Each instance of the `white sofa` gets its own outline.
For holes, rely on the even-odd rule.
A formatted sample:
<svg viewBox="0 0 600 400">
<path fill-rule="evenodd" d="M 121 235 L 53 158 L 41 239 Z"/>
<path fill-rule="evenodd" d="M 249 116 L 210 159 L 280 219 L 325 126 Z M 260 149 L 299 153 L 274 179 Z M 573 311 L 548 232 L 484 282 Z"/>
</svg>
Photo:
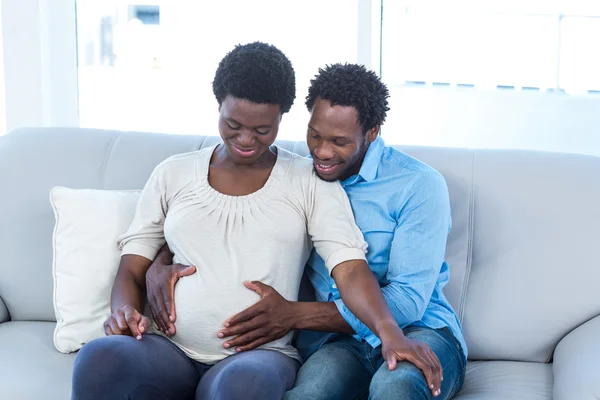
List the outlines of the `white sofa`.
<svg viewBox="0 0 600 400">
<path fill-rule="evenodd" d="M 402 150 L 433 166 L 445 176 L 450 190 L 453 224 L 447 247 L 447 257 L 451 270 L 451 280 L 445 291 L 463 324 L 470 357 L 465 384 L 457 399 L 529 399 L 590 400 L 600 398 L 600 159 L 587 156 L 519 151 L 502 151 L 406 147 L 399 146 Z M 69 399 L 73 355 L 60 354 L 53 346 L 54 312 L 52 298 L 52 252 L 51 241 L 54 219 L 48 198 L 49 189 L 57 184 L 75 188 L 132 189 L 141 188 L 155 166 L 170 155 L 194 150 L 216 143 L 217 137 L 184 136 L 80 129 L 39 128 L 17 130 L 0 137 L 0 369 L 0 399 Z M 306 145 L 301 142 L 280 142 L 282 147 L 307 155 Z"/>
</svg>

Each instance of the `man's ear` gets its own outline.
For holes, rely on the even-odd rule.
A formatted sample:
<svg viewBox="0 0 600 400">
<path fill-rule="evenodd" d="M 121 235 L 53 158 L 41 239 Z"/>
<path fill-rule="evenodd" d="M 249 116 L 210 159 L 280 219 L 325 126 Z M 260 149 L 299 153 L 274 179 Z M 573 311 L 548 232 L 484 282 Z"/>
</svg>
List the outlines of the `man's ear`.
<svg viewBox="0 0 600 400">
<path fill-rule="evenodd" d="M 374 127 L 367 131 L 366 136 L 366 138 L 370 144 L 371 143 L 374 142 L 377 138 L 379 134 L 380 129 L 380 125 L 378 125 Z"/>
</svg>

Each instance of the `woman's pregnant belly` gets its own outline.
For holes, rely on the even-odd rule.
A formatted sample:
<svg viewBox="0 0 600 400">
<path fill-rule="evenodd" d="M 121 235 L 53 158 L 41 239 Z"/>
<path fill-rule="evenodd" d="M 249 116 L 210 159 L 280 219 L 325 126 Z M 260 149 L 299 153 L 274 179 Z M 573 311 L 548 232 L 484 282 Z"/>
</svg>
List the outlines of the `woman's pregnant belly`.
<svg viewBox="0 0 600 400">
<path fill-rule="evenodd" d="M 259 295 L 244 286 L 244 280 L 258 280 L 273 287 L 286 299 L 296 300 L 303 269 L 311 249 L 304 222 L 298 218 L 267 216 L 260 220 L 253 220 L 263 215 L 257 211 L 244 216 L 243 222 L 221 221 L 215 213 L 198 216 L 189 213 L 176 213 L 171 209 L 165 224 L 165 236 L 174 255 L 174 263 L 196 266 L 197 271 L 192 275 L 179 279 L 175 286 L 174 298 L 177 318 L 175 322 L 176 333 L 171 339 L 190 357 L 203 363 L 213 363 L 235 353 L 235 349 L 224 349 L 225 339 L 217 338 L 217 333 L 224 328 L 225 321 L 259 301 Z M 293 333 L 261 347 L 282 351 L 288 355 L 295 351 L 289 345 Z M 281 219 L 288 221 L 283 229 Z M 205 209 L 195 209 L 199 213 Z M 291 211 L 286 209 L 283 213 Z"/>
<path fill-rule="evenodd" d="M 223 345 L 226 339 L 217 338 L 217 333 L 224 328 L 225 321 L 231 317 L 256 303 L 260 298 L 258 294 L 246 288 L 242 282 L 233 281 L 225 282 L 206 282 L 199 273 L 178 280 L 175 289 L 176 325 L 176 333 L 171 339 L 192 354 L 187 354 L 198 360 L 200 355 L 203 362 L 218 361 L 236 352 L 232 349 L 225 349 Z M 288 343 L 281 343 L 282 347 Z M 286 338 L 285 342 L 290 342 Z"/>
</svg>

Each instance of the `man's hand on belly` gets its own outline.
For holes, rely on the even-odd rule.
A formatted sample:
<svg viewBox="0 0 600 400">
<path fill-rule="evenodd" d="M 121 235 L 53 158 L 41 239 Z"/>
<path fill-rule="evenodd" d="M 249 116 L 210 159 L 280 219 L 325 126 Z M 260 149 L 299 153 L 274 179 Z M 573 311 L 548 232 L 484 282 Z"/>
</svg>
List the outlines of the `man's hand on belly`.
<svg viewBox="0 0 600 400">
<path fill-rule="evenodd" d="M 149 308 L 158 327 L 161 331 L 170 336 L 174 335 L 176 332 L 174 323 L 176 318 L 174 299 L 174 288 L 179 278 L 196 273 L 196 267 L 179 264 L 172 264 L 173 256 L 166 244 L 161 250 L 146 273 L 146 291 Z"/>
<path fill-rule="evenodd" d="M 293 304 L 284 298 L 272 287 L 257 281 L 243 283 L 247 288 L 256 292 L 261 298 L 257 303 L 224 322 L 225 329 L 218 332 L 217 337 L 222 338 L 233 338 L 224 342 L 224 348 L 235 348 L 237 352 L 250 350 L 283 337 L 294 329 L 295 319 Z"/>
</svg>

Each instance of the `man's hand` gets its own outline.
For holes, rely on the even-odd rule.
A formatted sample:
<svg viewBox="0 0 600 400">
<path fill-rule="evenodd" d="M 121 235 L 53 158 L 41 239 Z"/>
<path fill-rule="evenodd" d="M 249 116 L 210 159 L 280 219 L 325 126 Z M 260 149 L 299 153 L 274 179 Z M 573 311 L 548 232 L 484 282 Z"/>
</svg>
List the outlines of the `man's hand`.
<svg viewBox="0 0 600 400">
<path fill-rule="evenodd" d="M 164 252 L 161 249 L 161 253 L 156 258 L 146 273 L 146 290 L 149 307 L 155 322 L 160 330 L 169 336 L 174 335 L 176 331 L 174 323 L 176 318 L 174 299 L 174 290 L 176 282 L 182 277 L 191 275 L 196 272 L 196 267 L 179 264 L 172 264 L 172 254 L 168 250 Z"/>
<path fill-rule="evenodd" d="M 257 281 L 243 283 L 247 288 L 256 292 L 262 297 L 257 303 L 236 315 L 225 322 L 225 328 L 216 334 L 220 338 L 235 337 L 223 343 L 225 348 L 235 347 L 237 352 L 250 350 L 283 337 L 293 329 L 294 323 L 294 315 L 292 303 L 283 298 L 274 288 Z"/>
<path fill-rule="evenodd" d="M 439 360 L 427 344 L 406 337 L 398 326 L 394 324 L 384 330 L 381 336 L 382 346 L 382 355 L 388 366 L 389 370 L 395 370 L 398 361 L 407 361 L 413 364 L 422 371 L 427 381 L 428 386 L 434 396 L 438 396 L 441 392 L 440 389 L 443 378 L 443 372 Z"/>
<path fill-rule="evenodd" d="M 151 323 L 149 319 L 140 313 L 134 308 L 132 306 L 126 305 L 114 311 L 108 319 L 104 323 L 104 331 L 107 336 L 114 335 L 127 335 L 135 337 L 137 340 L 141 340 L 143 333 L 147 331 Z"/>
</svg>

